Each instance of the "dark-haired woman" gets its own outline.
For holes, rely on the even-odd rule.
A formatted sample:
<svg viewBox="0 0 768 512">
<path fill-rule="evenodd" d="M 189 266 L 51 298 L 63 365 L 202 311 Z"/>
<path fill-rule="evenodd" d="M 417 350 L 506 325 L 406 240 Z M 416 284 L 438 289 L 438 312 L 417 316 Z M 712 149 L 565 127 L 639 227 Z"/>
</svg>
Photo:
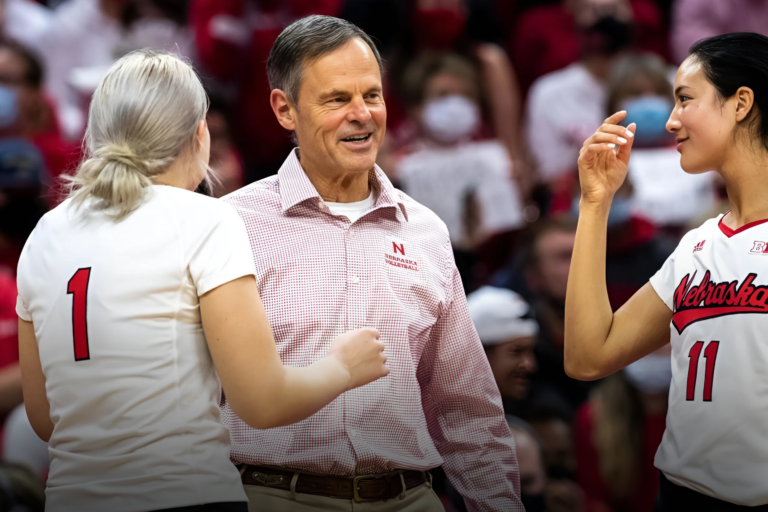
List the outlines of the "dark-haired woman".
<svg viewBox="0 0 768 512">
<path fill-rule="evenodd" d="M 654 463 L 663 472 L 655 511 L 693 511 L 768 510 L 768 342 L 768 122 L 768 38 L 747 32 L 708 38 L 695 44 L 676 74 L 674 106 L 666 128 L 675 135 L 683 169 L 693 175 L 714 169 L 726 182 L 731 210 L 688 233 L 658 273 L 616 313 L 611 312 L 605 286 L 605 256 L 606 222 L 613 196 L 625 178 L 636 125 L 618 126 L 626 112 L 614 113 L 584 144 L 578 161 L 581 185 L 580 216 L 566 300 L 565 367 L 570 376 L 586 380 L 604 377 L 671 342 L 673 378 L 670 391 L 667 427 Z"/>
</svg>

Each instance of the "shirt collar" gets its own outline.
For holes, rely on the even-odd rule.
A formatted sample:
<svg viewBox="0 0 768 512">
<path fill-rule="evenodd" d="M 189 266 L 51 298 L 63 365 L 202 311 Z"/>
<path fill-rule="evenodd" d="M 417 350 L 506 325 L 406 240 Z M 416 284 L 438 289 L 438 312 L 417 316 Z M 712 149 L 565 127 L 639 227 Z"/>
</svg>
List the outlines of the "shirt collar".
<svg viewBox="0 0 768 512">
<path fill-rule="evenodd" d="M 297 205 L 313 198 L 319 204 L 322 199 L 316 189 L 307 176 L 301 165 L 297 154 L 298 148 L 294 148 L 284 162 L 278 172 L 279 187 L 283 212 L 287 211 Z M 406 208 L 401 196 L 379 166 L 375 164 L 369 175 L 369 183 L 377 198 L 373 209 L 389 207 L 396 208 L 401 212 L 404 220 L 408 220 Z"/>
</svg>

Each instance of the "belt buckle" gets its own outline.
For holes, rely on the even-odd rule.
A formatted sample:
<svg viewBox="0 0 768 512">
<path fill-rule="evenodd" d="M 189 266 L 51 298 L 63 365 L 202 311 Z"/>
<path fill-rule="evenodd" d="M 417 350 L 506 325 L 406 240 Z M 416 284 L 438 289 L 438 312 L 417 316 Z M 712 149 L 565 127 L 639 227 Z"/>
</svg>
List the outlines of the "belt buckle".
<svg viewBox="0 0 768 512">
<path fill-rule="evenodd" d="M 271 487 L 277 485 L 282 484 L 284 477 L 281 475 L 275 475 L 257 471 L 252 474 L 252 478 L 256 481 L 267 487 Z"/>
<path fill-rule="evenodd" d="M 358 483 L 362 480 L 371 479 L 375 479 L 379 477 L 372 475 L 365 476 L 358 476 L 354 477 L 353 482 L 353 495 L 354 501 L 359 503 L 380 501 L 377 499 L 370 499 L 362 498 L 359 493 Z"/>
</svg>

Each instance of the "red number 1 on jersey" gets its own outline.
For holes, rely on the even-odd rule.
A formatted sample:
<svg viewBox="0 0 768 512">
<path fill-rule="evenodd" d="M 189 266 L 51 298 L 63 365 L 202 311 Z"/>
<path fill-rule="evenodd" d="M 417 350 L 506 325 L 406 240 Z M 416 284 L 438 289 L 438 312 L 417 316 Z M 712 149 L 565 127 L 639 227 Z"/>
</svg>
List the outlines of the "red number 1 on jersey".
<svg viewBox="0 0 768 512">
<path fill-rule="evenodd" d="M 704 356 L 706 360 L 703 396 L 703 400 L 707 402 L 712 400 L 712 390 L 716 357 L 719 345 L 719 341 L 711 341 L 704 350 Z M 689 366 L 687 382 L 686 397 L 686 401 L 693 401 L 695 396 L 695 390 L 697 377 L 698 361 L 704 345 L 704 341 L 697 341 L 691 348 L 689 355 Z"/>
<path fill-rule="evenodd" d="M 87 321 L 86 317 L 87 309 L 87 293 L 91 268 L 80 268 L 68 282 L 67 293 L 73 295 L 72 304 L 72 318 L 74 349 L 75 361 L 90 360 L 88 338 Z"/>
</svg>

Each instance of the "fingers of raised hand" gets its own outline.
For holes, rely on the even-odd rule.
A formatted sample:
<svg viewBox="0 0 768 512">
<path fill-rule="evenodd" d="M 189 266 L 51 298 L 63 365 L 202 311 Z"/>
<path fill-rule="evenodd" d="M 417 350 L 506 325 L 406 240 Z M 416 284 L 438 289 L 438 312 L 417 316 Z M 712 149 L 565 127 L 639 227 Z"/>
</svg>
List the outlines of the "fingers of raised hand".
<svg viewBox="0 0 768 512">
<path fill-rule="evenodd" d="M 626 117 L 627 111 L 621 110 L 606 118 L 603 124 L 606 125 L 617 125 L 620 121 Z"/>
<path fill-rule="evenodd" d="M 601 153 L 608 151 L 615 151 L 616 144 L 612 143 L 593 143 L 584 146 L 580 152 L 580 158 L 590 157 L 594 157 Z"/>
<path fill-rule="evenodd" d="M 628 143 L 628 139 L 626 138 L 626 134 L 620 135 L 598 131 L 585 141 L 584 147 L 596 144 L 613 144 L 615 148 L 615 146 L 620 146 L 624 145 Z"/>
<path fill-rule="evenodd" d="M 625 139 L 630 139 L 634 136 L 634 132 L 624 126 L 611 124 L 602 124 L 596 133 L 603 133 L 612 134 L 621 137 Z"/>
</svg>

